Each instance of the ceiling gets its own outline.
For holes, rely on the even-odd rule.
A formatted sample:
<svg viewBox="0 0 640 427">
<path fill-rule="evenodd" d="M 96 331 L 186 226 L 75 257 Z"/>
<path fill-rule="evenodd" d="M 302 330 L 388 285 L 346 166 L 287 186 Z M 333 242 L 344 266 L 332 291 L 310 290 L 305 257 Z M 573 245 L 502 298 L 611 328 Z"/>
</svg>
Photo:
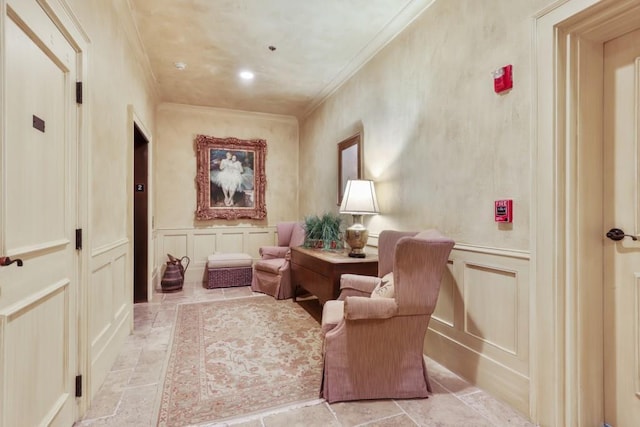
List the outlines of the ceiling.
<svg viewBox="0 0 640 427">
<path fill-rule="evenodd" d="M 129 0 L 135 22 L 164 102 L 169 102 L 303 117 L 309 113 L 435 0 Z M 237 74 L 242 70 L 251 70 L 255 75 L 253 80 L 241 80 Z M 177 68 L 175 63 L 185 63 L 183 71 Z"/>
</svg>

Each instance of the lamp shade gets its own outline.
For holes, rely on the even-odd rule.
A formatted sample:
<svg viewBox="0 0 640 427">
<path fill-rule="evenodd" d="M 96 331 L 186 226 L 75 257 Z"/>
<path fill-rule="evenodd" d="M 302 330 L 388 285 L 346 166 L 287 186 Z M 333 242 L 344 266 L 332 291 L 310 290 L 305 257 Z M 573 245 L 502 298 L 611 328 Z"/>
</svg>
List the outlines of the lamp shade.
<svg viewBox="0 0 640 427">
<path fill-rule="evenodd" d="M 369 180 L 348 180 L 344 192 L 340 208 L 340 213 L 358 215 L 375 214 L 379 213 L 379 209 L 373 181 Z"/>
</svg>

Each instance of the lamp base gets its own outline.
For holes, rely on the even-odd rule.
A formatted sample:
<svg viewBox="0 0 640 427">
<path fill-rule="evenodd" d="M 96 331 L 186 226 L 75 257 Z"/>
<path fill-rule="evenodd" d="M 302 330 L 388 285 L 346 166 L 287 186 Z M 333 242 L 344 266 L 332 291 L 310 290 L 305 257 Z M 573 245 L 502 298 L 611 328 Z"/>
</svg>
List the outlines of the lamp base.
<svg viewBox="0 0 640 427">
<path fill-rule="evenodd" d="M 364 258 L 366 257 L 365 253 L 357 253 L 351 252 L 347 255 L 350 257 L 357 258 Z"/>
<path fill-rule="evenodd" d="M 366 245 L 368 238 L 368 231 L 362 223 L 362 215 L 354 215 L 354 223 L 345 230 L 345 239 L 351 250 L 348 255 L 354 258 L 364 258 L 365 254 L 363 249 Z"/>
</svg>

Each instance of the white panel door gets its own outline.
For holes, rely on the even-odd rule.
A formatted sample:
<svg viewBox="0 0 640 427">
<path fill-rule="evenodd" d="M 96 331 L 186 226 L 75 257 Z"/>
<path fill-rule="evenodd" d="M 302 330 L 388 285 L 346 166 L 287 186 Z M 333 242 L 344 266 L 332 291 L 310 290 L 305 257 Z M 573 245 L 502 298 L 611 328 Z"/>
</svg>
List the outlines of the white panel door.
<svg viewBox="0 0 640 427">
<path fill-rule="evenodd" d="M 48 425 L 71 426 L 76 412 L 75 379 L 77 371 L 77 305 L 78 255 L 75 248 L 75 233 L 77 213 L 77 107 L 75 103 L 76 53 L 61 31 L 35 0 L 8 0 L 3 20 L 4 50 L 3 114 L 4 130 L 2 145 L 0 256 L 24 261 L 20 268 L 16 263 L 0 268 L 0 427 Z"/>
<path fill-rule="evenodd" d="M 640 234 L 640 142 L 639 138 L 640 74 L 640 29 L 606 43 L 604 47 L 604 171 L 604 222 L 606 229 L 615 228 L 635 237 Z M 605 422 L 614 427 L 640 426 L 640 241 L 628 236 L 619 241 L 605 239 L 604 256 L 604 322 Z"/>
</svg>

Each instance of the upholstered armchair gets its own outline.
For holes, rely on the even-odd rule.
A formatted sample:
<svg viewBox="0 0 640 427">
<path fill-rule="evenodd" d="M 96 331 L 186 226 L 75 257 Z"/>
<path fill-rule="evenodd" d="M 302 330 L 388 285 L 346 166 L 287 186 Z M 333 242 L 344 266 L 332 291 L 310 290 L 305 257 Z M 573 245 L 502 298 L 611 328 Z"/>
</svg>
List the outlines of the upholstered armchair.
<svg viewBox="0 0 640 427">
<path fill-rule="evenodd" d="M 429 322 L 436 305 L 441 281 L 454 241 L 442 235 L 436 230 L 429 230 L 418 233 L 401 232 L 386 230 L 379 235 L 379 253 L 378 278 L 348 274 L 341 277 L 341 292 L 338 300 L 326 302 L 323 308 L 322 327 L 324 335 L 324 363 L 321 395 L 329 402 L 370 399 L 426 397 L 431 389 L 423 354 L 424 340 Z"/>
<path fill-rule="evenodd" d="M 297 222 L 281 222 L 276 225 L 277 229 L 278 246 L 266 246 L 259 249 L 261 259 L 254 263 L 254 267 L 251 286 L 253 291 L 267 294 L 279 299 L 285 299 L 293 297 L 293 290 L 291 282 L 290 271 L 290 248 L 302 245 L 305 239 L 305 232 L 301 223 Z"/>
</svg>

